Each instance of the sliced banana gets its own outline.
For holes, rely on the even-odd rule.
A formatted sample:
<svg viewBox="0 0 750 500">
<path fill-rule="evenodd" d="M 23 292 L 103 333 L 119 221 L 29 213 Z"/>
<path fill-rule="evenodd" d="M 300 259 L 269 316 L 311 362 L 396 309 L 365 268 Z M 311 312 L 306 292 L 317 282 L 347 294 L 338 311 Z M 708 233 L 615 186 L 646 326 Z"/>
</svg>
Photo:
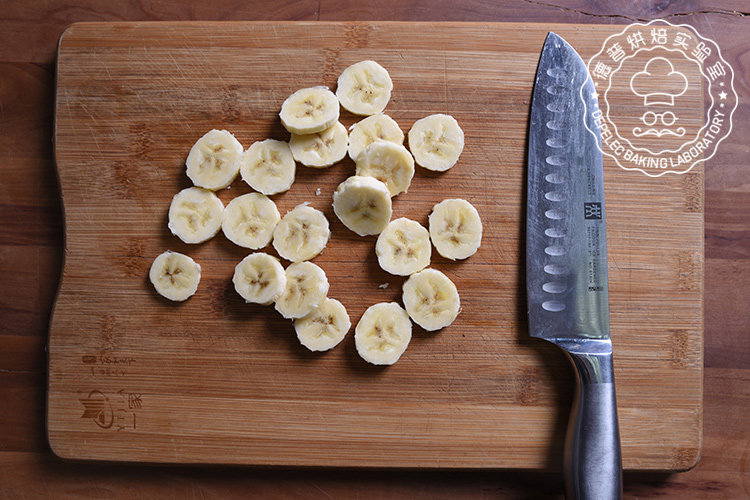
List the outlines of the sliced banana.
<svg viewBox="0 0 750 500">
<path fill-rule="evenodd" d="M 286 99 L 282 105 L 279 116 L 283 125 L 291 134 L 310 134 L 322 131 L 332 126 L 339 120 L 339 102 L 336 96 L 327 87 L 312 87 L 298 90 Z"/>
<path fill-rule="evenodd" d="M 322 268 L 310 262 L 292 263 L 286 270 L 286 284 L 283 292 L 276 300 L 275 308 L 284 318 L 293 319 L 305 317 L 321 304 L 326 297 L 329 287 L 329 283 L 325 273 Z"/>
<path fill-rule="evenodd" d="M 278 224 L 273 234 L 273 246 L 281 257 L 293 262 L 299 262 L 311 259 L 320 253 L 325 247 L 330 237 L 329 223 L 324 214 L 320 211 L 306 204 L 301 204 L 285 215 Z"/>
<path fill-rule="evenodd" d="M 184 301 L 196 292 L 201 276 L 201 266 L 188 256 L 177 252 L 166 251 L 155 258 L 150 269 L 149 276 L 151 282 L 158 293 L 169 300 L 176 301 Z"/>
<path fill-rule="evenodd" d="M 411 339 L 412 333 L 412 325 L 408 315 L 401 306 L 394 302 L 388 303 L 379 303 L 369 307 L 362 316 L 355 329 L 355 343 L 358 353 L 365 361 L 377 365 L 392 365 L 399 359 L 406 349 Z"/>
<path fill-rule="evenodd" d="M 351 322 L 345 307 L 338 300 L 327 298 L 321 302 L 319 306 L 306 316 L 295 320 L 294 327 L 300 343 L 312 351 L 326 351 L 338 345 L 343 339 L 351 327 Z"/>
<path fill-rule="evenodd" d="M 237 139 L 228 131 L 213 129 L 198 140 L 191 149 L 186 161 L 187 174 L 195 186 L 213 190 L 225 188 L 235 179 L 239 171 L 243 147 Z"/>
<path fill-rule="evenodd" d="M 185 243 L 201 243 L 215 236 L 221 227 L 224 206 L 220 200 L 212 191 L 192 186 L 181 191 L 174 196 L 170 206 L 168 227 L 173 234 L 177 236 Z"/>
<path fill-rule="evenodd" d="M 365 118 L 354 124 L 350 128 L 348 153 L 350 158 L 355 161 L 360 152 L 375 141 L 382 140 L 392 142 L 403 146 L 404 137 L 404 133 L 394 119 L 387 115 L 380 113 Z"/>
<path fill-rule="evenodd" d="M 320 168 L 327 167 L 332 165 L 343 159 L 346 154 L 349 140 L 347 131 L 343 124 L 337 121 L 334 125 L 320 132 L 302 135 L 292 134 L 291 139 L 289 144 L 295 160 L 306 166 Z"/>
<path fill-rule="evenodd" d="M 273 236 L 273 232 L 280 219 L 280 215 L 275 203 L 266 196 L 259 193 L 249 193 L 235 198 L 224 208 L 222 223 L 222 230 L 228 239 L 239 246 L 256 250 L 268 246 Z"/>
<path fill-rule="evenodd" d="M 456 286 L 446 275 L 437 270 L 428 268 L 414 274 L 404 283 L 402 297 L 406 310 L 413 321 L 427 331 L 435 331 L 450 325 L 457 317 L 460 307 L 460 299 Z"/>
<path fill-rule="evenodd" d="M 435 114 L 416 121 L 408 133 L 409 147 L 417 163 L 424 168 L 435 171 L 445 171 L 455 165 L 464 147 L 464 134 L 458 123 L 452 116 L 443 114 Z"/>
<path fill-rule="evenodd" d="M 390 195 L 386 185 L 373 177 L 359 176 L 351 176 L 338 186 L 333 196 L 333 208 L 337 216 L 346 227 L 361 236 L 378 234 L 387 226 L 392 214 L 392 207 Z"/>
<path fill-rule="evenodd" d="M 254 143 L 243 153 L 240 170 L 242 179 L 255 190 L 267 195 L 271 195 L 286 191 L 290 188 L 295 179 L 295 173 L 296 165 L 288 143 L 272 139 L 268 139 Z"/>
<path fill-rule="evenodd" d="M 393 84 L 388 71 L 375 61 L 367 60 L 352 65 L 344 70 L 338 79 L 336 95 L 344 108 L 357 115 L 371 115 L 382 112 L 390 99 Z"/>
<path fill-rule="evenodd" d="M 387 141 L 378 140 L 366 147 L 356 158 L 356 175 L 374 177 L 387 185 L 391 197 L 407 192 L 409 186 L 414 174 L 414 160 L 411 154 L 404 146 Z"/>
<path fill-rule="evenodd" d="M 376 244 L 376 252 L 379 264 L 382 269 L 394 275 L 407 276 L 424 269 L 430 264 L 431 248 L 428 230 L 415 221 L 405 218 L 392 220 L 378 237 Z"/>
<path fill-rule="evenodd" d="M 434 206 L 429 218 L 429 231 L 432 242 L 439 254 L 446 258 L 453 260 L 467 258 L 475 253 L 481 245 L 483 226 L 478 212 L 468 201 L 461 199 L 446 199 Z"/>
<path fill-rule="evenodd" d="M 266 253 L 258 252 L 247 256 L 236 266 L 232 281 L 237 292 L 246 302 L 267 305 L 273 303 L 281 294 L 284 290 L 286 285 L 286 274 L 284 269 L 276 258 Z"/>
</svg>

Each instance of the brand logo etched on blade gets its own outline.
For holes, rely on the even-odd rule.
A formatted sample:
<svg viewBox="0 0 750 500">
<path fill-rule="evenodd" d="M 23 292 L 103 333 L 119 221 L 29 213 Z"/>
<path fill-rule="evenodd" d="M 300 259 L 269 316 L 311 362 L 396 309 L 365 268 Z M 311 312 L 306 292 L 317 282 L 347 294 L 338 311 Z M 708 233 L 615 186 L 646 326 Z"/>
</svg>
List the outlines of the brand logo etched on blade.
<svg viewBox="0 0 750 500">
<path fill-rule="evenodd" d="M 601 220 L 602 216 L 602 210 L 601 203 L 597 202 L 591 202 L 587 203 L 584 203 L 584 215 L 585 219 L 590 220 Z"/>
</svg>

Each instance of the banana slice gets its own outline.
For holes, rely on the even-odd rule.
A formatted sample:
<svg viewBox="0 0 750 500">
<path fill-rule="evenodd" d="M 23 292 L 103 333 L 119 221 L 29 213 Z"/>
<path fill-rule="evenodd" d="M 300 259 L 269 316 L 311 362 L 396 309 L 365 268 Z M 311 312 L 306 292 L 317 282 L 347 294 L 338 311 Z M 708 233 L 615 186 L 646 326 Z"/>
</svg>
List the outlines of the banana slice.
<svg viewBox="0 0 750 500">
<path fill-rule="evenodd" d="M 280 219 L 280 215 L 275 203 L 266 196 L 259 193 L 249 193 L 233 199 L 224 209 L 222 223 L 222 230 L 228 239 L 239 246 L 256 250 L 264 247 L 269 244 L 273 236 L 273 232 Z"/>
<path fill-rule="evenodd" d="M 212 191 L 192 186 L 181 191 L 174 196 L 170 206 L 168 228 L 185 243 L 201 243 L 215 236 L 221 227 L 224 206 L 220 200 Z"/>
<path fill-rule="evenodd" d="M 366 147 L 356 158 L 356 175 L 374 177 L 387 185 L 391 197 L 407 192 L 409 186 L 414 174 L 414 159 L 407 149 L 401 145 L 386 141 L 378 140 Z"/>
<path fill-rule="evenodd" d="M 357 115 L 371 115 L 382 112 L 390 99 L 393 83 L 386 69 L 375 61 L 367 60 L 352 65 L 344 70 L 338 79 L 336 95 L 344 108 Z"/>
<path fill-rule="evenodd" d="M 318 210 L 306 204 L 301 204 L 285 215 L 278 224 L 273 234 L 273 246 L 281 257 L 293 262 L 299 262 L 311 259 L 320 253 L 325 247 L 330 237 L 329 223 L 324 214 Z"/>
<path fill-rule="evenodd" d="M 213 129 L 198 140 L 191 149 L 186 161 L 187 174 L 195 186 L 201 187 L 212 190 L 217 190 L 227 187 L 236 177 L 239 171 L 243 147 L 237 139 L 228 131 Z"/>
<path fill-rule="evenodd" d="M 337 121 L 334 125 L 320 132 L 303 135 L 292 134 L 291 139 L 289 144 L 295 160 L 306 166 L 320 168 L 330 166 L 344 158 L 346 154 L 349 140 L 347 131 L 343 124 Z"/>
<path fill-rule="evenodd" d="M 392 220 L 378 237 L 376 244 L 376 252 L 379 264 L 382 269 L 394 275 L 407 276 L 424 269 L 430 264 L 431 248 L 428 230 L 415 221 L 405 218 Z"/>
<path fill-rule="evenodd" d="M 158 293 L 169 300 L 176 301 L 184 301 L 196 292 L 201 276 L 201 266 L 188 256 L 177 252 L 166 251 L 155 258 L 150 269 L 149 276 L 151 282 Z"/>
<path fill-rule="evenodd" d="M 452 116 L 443 114 L 435 114 L 416 121 L 408 133 L 409 147 L 417 163 L 424 168 L 435 171 L 446 171 L 456 164 L 464 146 L 464 134 L 458 123 Z"/>
<path fill-rule="evenodd" d="M 457 317 L 460 307 L 460 301 L 457 289 L 453 282 L 442 272 L 428 268 L 414 274 L 404 283 L 402 297 L 406 310 L 413 321 L 427 331 L 435 331 L 450 325 Z"/>
<path fill-rule="evenodd" d="M 326 297 L 329 288 L 329 284 L 325 272 L 318 266 L 310 262 L 292 263 L 286 270 L 286 284 L 283 292 L 276 300 L 275 308 L 284 318 L 293 319 L 305 317 L 318 307 Z"/>
<path fill-rule="evenodd" d="M 322 131 L 332 126 L 339 120 L 339 102 L 336 96 L 327 87 L 312 87 L 302 89 L 295 92 L 284 101 L 279 115 L 283 126 L 292 134 L 310 134 Z"/>
<path fill-rule="evenodd" d="M 296 165 L 288 143 L 272 139 L 265 140 L 253 143 L 242 155 L 240 172 L 243 180 L 254 189 L 266 195 L 271 195 L 286 191 L 290 188 L 295 179 L 295 173 Z"/>
<path fill-rule="evenodd" d="M 325 298 L 319 306 L 306 316 L 295 320 L 294 327 L 300 343 L 312 351 L 325 351 L 334 347 L 342 341 L 351 326 L 350 318 L 345 308 L 337 299 Z"/>
<path fill-rule="evenodd" d="M 378 140 L 383 140 L 402 145 L 404 140 L 404 134 L 395 120 L 389 116 L 384 114 L 376 114 L 363 119 L 350 127 L 348 153 L 350 158 L 356 161 L 357 157 L 361 151 L 374 142 Z"/>
<path fill-rule="evenodd" d="M 387 225 L 392 214 L 392 207 L 390 195 L 387 186 L 375 178 L 363 176 L 351 176 L 338 186 L 333 196 L 333 208 L 337 216 L 346 227 L 361 236 L 379 234 Z"/>
<path fill-rule="evenodd" d="M 269 254 L 259 252 L 248 255 L 236 266 L 232 281 L 237 292 L 246 302 L 267 305 L 273 303 L 282 293 L 285 289 L 287 280 L 285 271 L 277 259 Z"/>
<path fill-rule="evenodd" d="M 434 206 L 429 218 L 429 231 L 432 242 L 439 254 L 446 258 L 453 260 L 467 258 L 475 253 L 481 245 L 483 227 L 480 217 L 475 207 L 465 200 L 461 199 L 446 199 Z"/>
<path fill-rule="evenodd" d="M 379 303 L 369 307 L 362 316 L 355 329 L 355 342 L 358 353 L 367 362 L 377 365 L 392 365 L 399 359 L 406 349 L 411 339 L 412 333 L 412 324 L 406 311 L 393 301 L 389 303 Z"/>
</svg>

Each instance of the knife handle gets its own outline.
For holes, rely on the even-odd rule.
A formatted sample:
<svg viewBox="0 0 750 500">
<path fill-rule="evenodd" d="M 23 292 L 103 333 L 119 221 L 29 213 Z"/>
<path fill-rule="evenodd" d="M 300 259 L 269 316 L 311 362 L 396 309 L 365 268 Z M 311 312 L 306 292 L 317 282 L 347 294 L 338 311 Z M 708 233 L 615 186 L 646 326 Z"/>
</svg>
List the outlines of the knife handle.
<svg viewBox="0 0 750 500">
<path fill-rule="evenodd" d="M 622 477 L 621 454 L 616 403 L 611 344 L 607 342 L 593 350 L 585 349 L 585 343 L 572 348 L 565 349 L 575 368 L 577 381 L 575 395 L 566 437 L 565 458 L 566 492 L 569 499 L 594 499 L 598 500 L 617 499 L 622 498 Z"/>
</svg>

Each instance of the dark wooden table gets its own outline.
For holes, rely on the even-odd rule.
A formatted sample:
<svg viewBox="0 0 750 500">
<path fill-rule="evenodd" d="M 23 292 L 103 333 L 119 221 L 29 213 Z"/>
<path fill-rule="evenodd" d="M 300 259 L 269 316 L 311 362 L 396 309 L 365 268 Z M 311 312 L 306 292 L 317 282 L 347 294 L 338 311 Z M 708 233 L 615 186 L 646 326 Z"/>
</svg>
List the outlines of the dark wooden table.
<svg viewBox="0 0 750 500">
<path fill-rule="evenodd" d="M 693 26 L 702 34 L 716 41 L 735 70 L 735 88 L 741 101 L 734 117 L 734 131 L 706 166 L 705 203 L 705 334 L 704 437 L 702 459 L 692 471 L 673 474 L 626 473 L 625 492 L 628 498 L 750 498 L 750 321 L 747 314 L 750 294 L 750 146 L 749 72 L 750 48 L 750 5 L 743 1 L 628 1 L 616 6 L 586 0 L 502 1 L 386 0 L 361 8 L 361 3 L 332 0 L 306 0 L 278 2 L 214 0 L 210 2 L 166 0 L 105 2 L 101 0 L 0 2 L 0 173 L 0 475 L 0 499 L 51 497 L 113 498 L 120 497 L 184 498 L 188 497 L 327 498 L 559 498 L 562 483 L 557 472 L 415 471 L 259 469 L 204 467 L 161 467 L 64 463 L 50 453 L 45 432 L 46 343 L 50 316 L 62 263 L 63 237 L 62 210 L 56 180 L 52 141 L 56 43 L 65 26 L 76 21 L 167 20 L 381 20 L 510 21 L 624 24 L 658 18 Z"/>
</svg>

